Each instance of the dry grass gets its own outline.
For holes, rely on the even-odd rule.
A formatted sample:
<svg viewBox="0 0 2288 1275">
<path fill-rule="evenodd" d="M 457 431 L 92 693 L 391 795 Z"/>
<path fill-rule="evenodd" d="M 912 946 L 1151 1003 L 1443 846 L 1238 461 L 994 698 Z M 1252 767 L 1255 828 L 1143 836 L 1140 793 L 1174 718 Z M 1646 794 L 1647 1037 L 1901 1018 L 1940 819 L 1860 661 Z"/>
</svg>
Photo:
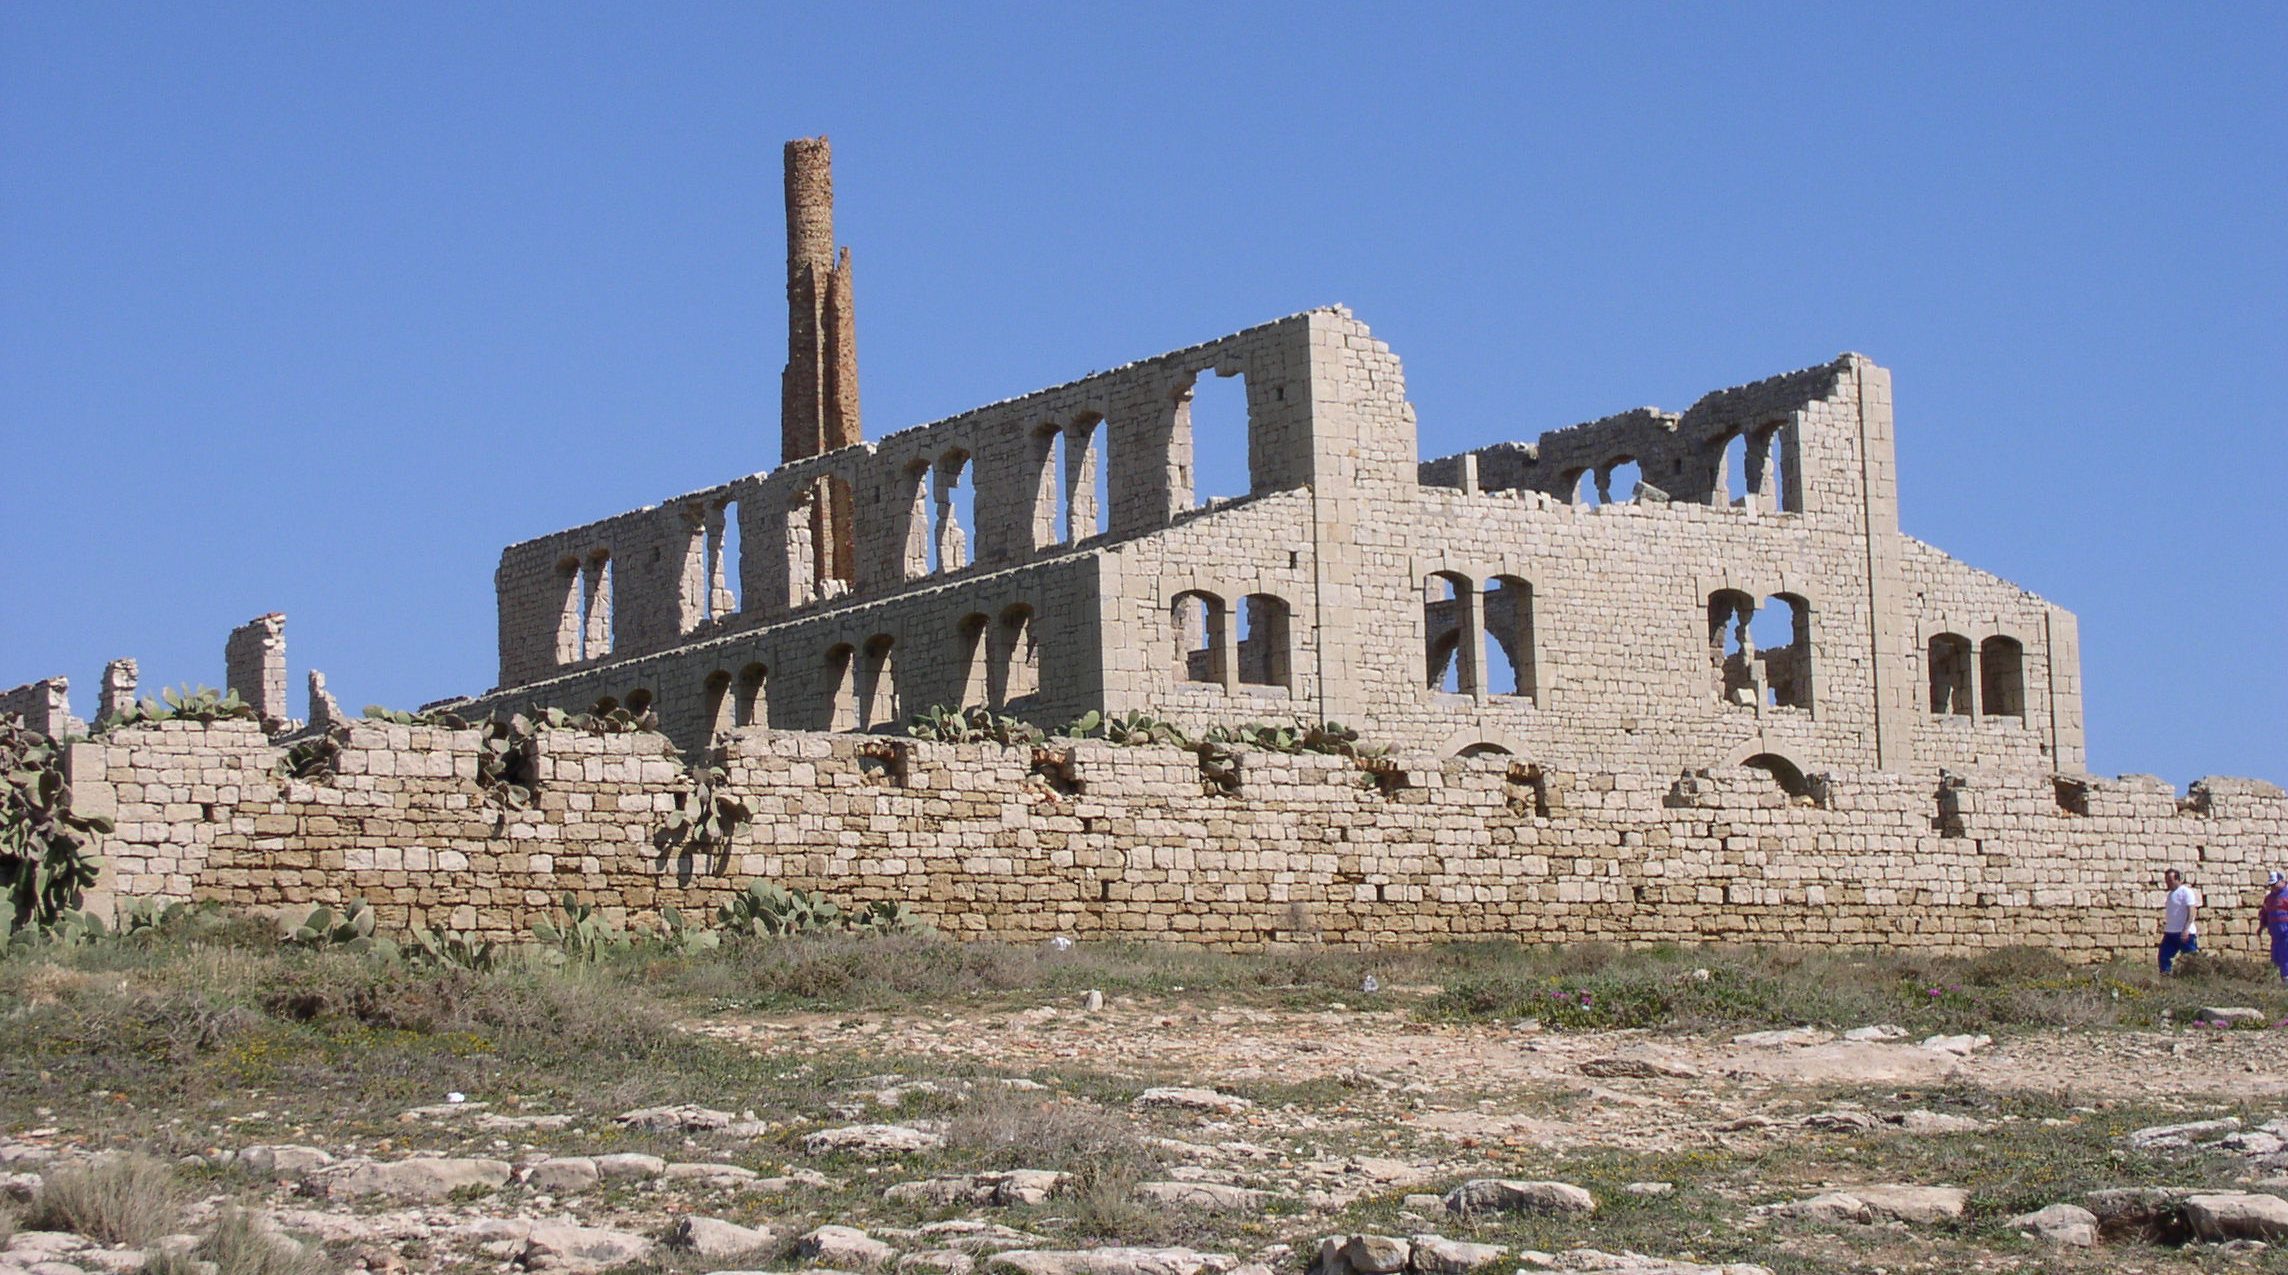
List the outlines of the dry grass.
<svg viewBox="0 0 2288 1275">
<path fill-rule="evenodd" d="M 981 1093 L 948 1122 L 945 1135 L 948 1154 L 973 1162 L 976 1168 L 988 1170 L 1041 1169 L 1070 1173 L 1083 1194 L 1106 1188 L 1125 1189 L 1162 1168 L 1163 1157 L 1125 1117 L 1084 1101 L 1002 1090 Z"/>
<path fill-rule="evenodd" d="M 44 1174 L 42 1188 L 25 1221 L 32 1229 L 69 1231 L 107 1245 L 141 1246 L 178 1229 L 185 1196 L 170 1167 L 150 1156 L 128 1153 L 111 1153 L 53 1168 Z"/>
<path fill-rule="evenodd" d="M 194 1254 L 197 1259 L 215 1264 L 215 1275 L 325 1275 L 331 1268 L 315 1245 L 307 1245 L 266 1228 L 255 1215 L 233 1207 L 220 1214 L 211 1232 L 203 1239 Z"/>
</svg>

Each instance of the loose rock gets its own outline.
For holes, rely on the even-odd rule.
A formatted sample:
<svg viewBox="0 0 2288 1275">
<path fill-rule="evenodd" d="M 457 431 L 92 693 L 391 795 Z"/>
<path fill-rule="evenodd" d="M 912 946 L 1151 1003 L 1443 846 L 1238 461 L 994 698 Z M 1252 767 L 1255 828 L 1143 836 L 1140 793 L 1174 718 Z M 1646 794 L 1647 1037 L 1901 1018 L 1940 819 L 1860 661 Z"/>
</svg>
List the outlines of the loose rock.
<svg viewBox="0 0 2288 1275">
<path fill-rule="evenodd" d="M 529 1270 L 603 1270 L 644 1260 L 652 1254 L 653 1243 L 644 1237 L 617 1231 L 566 1224 L 538 1224 L 531 1227 L 515 1262 Z"/>
<path fill-rule="evenodd" d="M 1475 1211 L 1505 1211 L 1539 1213 L 1588 1213 L 1596 1210 L 1595 1199 L 1583 1188 L 1562 1182 L 1491 1179 L 1477 1179 L 1466 1182 L 1444 1196 L 1444 1205 L 1449 1213 L 1465 1215 Z"/>
<path fill-rule="evenodd" d="M 1218 1114 L 1229 1114 L 1252 1107 L 1252 1102 L 1239 1096 L 1221 1093 L 1212 1089 L 1181 1087 L 1158 1087 L 1145 1090 L 1135 1100 L 1134 1105 L 1143 1108 L 1175 1109 Z"/>
<path fill-rule="evenodd" d="M 2183 1201 L 2183 1213 L 2194 1234 L 2205 1241 L 2256 1240 L 2274 1242 L 2288 1239 L 2288 1201 L 2274 1195 L 2244 1192 L 2220 1192 L 2191 1195 Z"/>
<path fill-rule="evenodd" d="M 557 1157 L 541 1161 L 526 1172 L 524 1180 L 526 1185 L 534 1190 L 563 1194 L 584 1191 L 597 1186 L 601 1179 L 600 1169 L 595 1160 L 585 1157 Z"/>
<path fill-rule="evenodd" d="M 1451 1240 L 1434 1234 L 1411 1236 L 1413 1270 L 1422 1275 L 1467 1275 L 1498 1260 L 1504 1251 L 1500 1246 Z"/>
<path fill-rule="evenodd" d="M 828 1225 L 817 1228 L 797 1239 L 797 1250 L 802 1256 L 821 1265 L 850 1270 L 874 1268 L 888 1263 L 896 1254 L 892 1247 L 858 1229 L 840 1225 Z"/>
<path fill-rule="evenodd" d="M 614 1118 L 616 1123 L 624 1127 L 663 1132 L 706 1132 L 726 1129 L 735 1121 L 734 1114 L 691 1104 L 679 1104 L 630 1110 Z"/>
<path fill-rule="evenodd" d="M 2076 1247 L 2089 1247 L 2095 1243 L 2097 1234 L 2097 1216 L 2090 1210 L 2066 1203 L 2059 1203 L 2008 1220 L 2004 1225 L 2052 1244 Z"/>
<path fill-rule="evenodd" d="M 992 1257 L 988 1268 L 1013 1271 L 1023 1275 L 1198 1275 L 1202 1272 L 1228 1272 L 1237 1264 L 1229 1255 L 1200 1253 L 1187 1248 L 1110 1247 L 1086 1250 L 1048 1250 L 1005 1252 Z"/>
<path fill-rule="evenodd" d="M 769 1228 L 751 1228 L 708 1217 L 688 1216 L 678 1221 L 666 1236 L 665 1242 L 670 1247 L 708 1258 L 728 1257 L 773 1247 L 778 1243 L 778 1234 Z"/>
<path fill-rule="evenodd" d="M 415 1200 L 440 1199 L 456 1191 L 468 1188 L 496 1189 L 509 1181 L 511 1167 L 504 1160 L 441 1158 L 413 1158 L 394 1162 L 350 1161 L 326 1171 L 319 1183 L 324 1194 L 331 1199 L 349 1199 L 376 1195 L 394 1199 Z"/>
<path fill-rule="evenodd" d="M 804 1150 L 814 1155 L 833 1153 L 851 1154 L 869 1158 L 910 1153 L 932 1149 L 943 1143 L 941 1135 L 901 1125 L 870 1124 L 840 1127 L 814 1132 L 804 1138 Z"/>
<path fill-rule="evenodd" d="M 298 1144 L 250 1145 L 239 1152 L 236 1163 L 252 1173 L 273 1178 L 299 1179 L 316 1170 L 332 1165 L 336 1158 L 320 1148 Z"/>
<path fill-rule="evenodd" d="M 1267 1193 L 1235 1186 L 1202 1182 L 1159 1181 L 1139 1184 L 1134 1191 L 1137 1196 L 1150 1202 L 1169 1206 L 1216 1211 L 1257 1210 L 1267 1197 Z"/>
</svg>

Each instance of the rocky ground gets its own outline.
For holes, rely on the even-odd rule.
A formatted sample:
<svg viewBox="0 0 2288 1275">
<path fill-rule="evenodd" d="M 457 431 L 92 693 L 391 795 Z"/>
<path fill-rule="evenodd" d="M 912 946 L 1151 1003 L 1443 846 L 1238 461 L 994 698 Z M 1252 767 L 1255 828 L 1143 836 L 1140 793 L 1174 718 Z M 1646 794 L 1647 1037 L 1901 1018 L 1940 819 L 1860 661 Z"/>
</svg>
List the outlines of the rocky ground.
<svg viewBox="0 0 2288 1275">
<path fill-rule="evenodd" d="M 1169 988 L 1149 995 L 1062 994 L 1033 1003 L 799 1013 L 676 1012 L 671 1030 L 688 1043 L 560 1075 L 519 1072 L 498 1041 L 384 1024 L 307 1040 L 241 1024 L 106 1068 L 8 1070 L 0 1097 L 0 1185 L 19 1215 L 0 1252 L 0 1275 L 130 1272 L 272 1275 L 346 1267 L 385 1271 L 838 1269 L 919 1275 L 1441 1275 L 1528 1270 L 1667 1272 L 2288 1270 L 2288 1065 L 2269 1009 L 2237 1027 L 2062 1029 L 1924 1036 L 1879 1023 L 1755 1031 L 1554 1031 L 1536 1020 L 1437 1022 L 1419 1012 L 1433 988 L 1397 986 L 1341 1001 L 1264 1005 Z M 134 1157 L 175 1191 L 163 1224 L 90 1218 Z M 101 974 L 73 971 L 14 987 L 16 1027 L 104 992 Z M 258 1241 L 221 1246 L 211 1236 L 229 1218 Z M 284 1063 L 271 1052 L 296 1039 L 311 1056 Z M 576 1055 L 583 1027 L 549 1028 Z"/>
</svg>

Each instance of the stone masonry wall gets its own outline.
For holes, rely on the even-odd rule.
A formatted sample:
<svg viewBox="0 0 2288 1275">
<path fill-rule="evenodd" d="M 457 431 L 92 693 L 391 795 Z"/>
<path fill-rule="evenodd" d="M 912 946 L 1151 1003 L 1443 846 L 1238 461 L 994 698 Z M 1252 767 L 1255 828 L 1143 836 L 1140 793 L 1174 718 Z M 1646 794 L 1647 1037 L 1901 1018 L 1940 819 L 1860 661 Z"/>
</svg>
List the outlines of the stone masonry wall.
<svg viewBox="0 0 2288 1275">
<path fill-rule="evenodd" d="M 721 755 L 731 786 L 757 814 L 724 853 L 692 857 L 656 844 L 662 818 L 688 780 L 665 736 L 545 733 L 536 807 L 503 812 L 474 784 L 476 733 L 360 722 L 350 726 L 336 779 L 313 783 L 279 778 L 281 755 L 248 723 L 129 728 L 71 750 L 72 777 L 83 809 L 116 818 L 106 887 L 120 896 L 217 899 L 245 907 L 370 900 L 392 926 L 425 925 L 516 939 L 567 890 L 626 923 L 648 923 L 662 905 L 704 909 L 750 877 L 823 892 L 843 903 L 902 900 L 957 937 L 1033 941 L 1053 935 L 1192 941 L 1237 948 L 1273 943 L 1404 944 L 1495 936 L 1530 941 L 1782 941 L 1955 951 L 2033 942 L 2090 959 L 2150 943 L 2161 868 L 2179 865 L 2208 896 L 2203 932 L 2212 949 L 2254 951 L 2251 915 L 2268 860 L 2288 838 L 2288 795 L 2254 780 L 2205 780 L 2183 799 L 2157 780 L 2084 781 L 2006 776 L 1929 780 L 1882 774 L 1815 776 L 1812 798 L 1789 798 L 1759 772 L 1723 768 L 1684 777 L 1543 772 L 1498 758 L 1404 759 L 1386 774 L 1326 756 L 1245 755 L 1239 795 L 1209 795 L 1189 752 L 1061 741 L 1042 751 L 752 730 L 731 732 Z"/>
</svg>

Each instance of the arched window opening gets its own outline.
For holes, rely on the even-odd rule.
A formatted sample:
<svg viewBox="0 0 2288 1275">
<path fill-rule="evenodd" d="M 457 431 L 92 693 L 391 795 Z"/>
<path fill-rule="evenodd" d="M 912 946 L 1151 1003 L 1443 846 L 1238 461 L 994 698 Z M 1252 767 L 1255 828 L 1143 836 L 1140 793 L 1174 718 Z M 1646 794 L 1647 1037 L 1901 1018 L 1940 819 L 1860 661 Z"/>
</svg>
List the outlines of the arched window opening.
<svg viewBox="0 0 2288 1275">
<path fill-rule="evenodd" d="M 1985 717 L 2015 717 L 2023 719 L 2026 713 L 2023 646 L 2016 640 L 2002 635 L 1986 638 L 1980 648 L 1980 667 L 1981 715 Z"/>
<path fill-rule="evenodd" d="M 991 665 L 992 681 L 989 687 L 990 703 L 997 707 L 1012 705 L 1036 695 L 1039 689 L 1040 659 L 1033 611 L 1028 605 L 1016 604 L 1004 610 L 995 627 Z"/>
<path fill-rule="evenodd" d="M 1225 682 L 1223 663 L 1225 613 L 1223 600 L 1209 593 L 1193 591 L 1180 594 L 1172 602 L 1172 622 L 1175 640 L 1175 679 L 1179 682 L 1221 685 Z"/>
<path fill-rule="evenodd" d="M 938 461 L 934 473 L 934 517 L 930 548 L 930 568 L 932 572 L 948 573 L 962 570 L 972 562 L 972 538 L 975 532 L 974 492 L 969 478 L 970 458 L 966 451 L 950 451 Z"/>
<path fill-rule="evenodd" d="M 1719 456 L 1717 473 L 1711 486 L 1712 503 L 1722 508 L 1744 508 L 1749 498 L 1748 466 L 1749 440 L 1744 432 L 1735 431 L 1725 437 Z"/>
<path fill-rule="evenodd" d="M 1749 757 L 1742 763 L 1744 767 L 1766 773 L 1790 798 L 1809 798 L 1812 794 L 1812 787 L 1800 768 L 1783 756 L 1771 753 L 1764 753 Z"/>
<path fill-rule="evenodd" d="M 933 498 L 930 477 L 933 468 L 927 460 L 915 460 L 900 474 L 901 518 L 904 529 L 900 559 L 900 578 L 905 581 L 918 580 L 934 570 L 935 556 L 932 520 Z"/>
<path fill-rule="evenodd" d="M 1237 641 L 1238 681 L 1247 686 L 1290 687 L 1291 654 L 1289 645 L 1291 630 L 1289 609 L 1283 599 L 1267 594 L 1249 594 L 1241 600 Z"/>
<path fill-rule="evenodd" d="M 857 689 L 858 705 L 856 727 L 861 730 L 877 730 L 896 726 L 903 718 L 893 652 L 894 640 L 886 635 L 876 635 L 864 644 Z"/>
<path fill-rule="evenodd" d="M 675 573 L 678 633 L 688 633 L 713 619 L 711 567 L 715 548 L 715 531 L 710 523 L 716 512 L 703 502 L 681 506 L 684 538 L 680 560 Z M 652 556 L 655 566 L 659 561 L 663 550 L 655 546 Z"/>
<path fill-rule="evenodd" d="M 789 493 L 787 505 L 782 515 L 789 606 L 798 608 L 816 602 L 820 596 L 817 571 L 818 560 L 814 545 L 814 511 L 818 503 L 818 494 L 809 484 Z"/>
<path fill-rule="evenodd" d="M 1791 433 L 1783 423 L 1765 427 L 1753 436 L 1748 458 L 1748 487 L 1755 495 L 1756 508 L 1768 512 L 1795 512 L 1799 506 L 1792 475 L 1786 467 L 1787 446 Z"/>
<path fill-rule="evenodd" d="M 813 541 L 817 556 L 815 568 L 819 597 L 823 599 L 845 596 L 856 588 L 855 546 L 855 500 L 852 485 L 841 476 L 827 475 L 819 480 L 820 495 L 815 506 Z"/>
<path fill-rule="evenodd" d="M 827 693 L 824 717 L 825 729 L 837 732 L 854 730 L 857 722 L 855 685 L 855 653 L 849 644 L 839 644 L 827 650 L 824 666 L 824 681 Z"/>
<path fill-rule="evenodd" d="M 1193 508 L 1205 507 L 1212 499 L 1244 497 L 1252 492 L 1249 446 L 1249 424 L 1244 377 L 1219 375 L 1207 368 L 1196 374 L 1179 407 L 1179 436 L 1190 439 L 1191 465 L 1188 480 Z"/>
<path fill-rule="evenodd" d="M 987 671 L 987 635 L 991 622 L 986 615 L 974 613 L 963 618 L 956 627 L 957 660 L 960 681 L 957 705 L 964 707 L 986 705 L 989 694 Z"/>
<path fill-rule="evenodd" d="M 1032 546 L 1036 551 L 1067 542 L 1071 537 L 1071 517 L 1065 431 L 1053 423 L 1035 431 L 1032 440 L 1036 480 L 1033 499 Z"/>
<path fill-rule="evenodd" d="M 1765 705 L 1774 708 L 1810 708 L 1812 703 L 1812 669 L 1808 603 L 1793 594 L 1773 594 L 1755 614 L 1751 626 Z"/>
<path fill-rule="evenodd" d="M 1594 470 L 1587 468 L 1577 468 L 1565 472 L 1561 480 L 1565 498 L 1568 503 L 1587 507 L 1598 504 L 1596 489 L 1596 475 Z"/>
<path fill-rule="evenodd" d="M 735 683 L 734 705 L 732 723 L 736 726 L 766 725 L 768 717 L 765 690 L 768 670 L 761 663 L 750 663 L 742 669 Z"/>
<path fill-rule="evenodd" d="M 1076 421 L 1068 430 L 1066 483 L 1069 524 L 1068 540 L 1077 542 L 1110 530 L 1112 509 L 1110 486 L 1110 423 L 1099 417 L 1085 416 Z"/>
<path fill-rule="evenodd" d="M 1518 577 L 1496 576 L 1484 596 L 1485 628 L 1491 640 L 1485 649 L 1488 663 L 1486 681 L 1489 694 L 1533 699 L 1538 693 L 1532 586 Z"/>
<path fill-rule="evenodd" d="M 734 726 L 734 703 L 731 695 L 732 677 L 727 670 L 715 670 L 704 679 L 702 687 L 702 719 L 705 723 L 710 739 Z"/>
<path fill-rule="evenodd" d="M 712 621 L 726 618 L 737 613 L 741 607 L 738 591 L 740 552 L 737 500 L 725 500 L 714 505 L 708 512 L 706 522 L 706 588 L 703 618 Z"/>
<path fill-rule="evenodd" d="M 1472 623 L 1471 606 L 1473 587 L 1468 577 L 1444 572 L 1428 576 L 1424 588 L 1424 609 L 1426 640 L 1426 684 L 1430 690 L 1452 694 L 1475 694 L 1480 684 L 1478 635 Z"/>
<path fill-rule="evenodd" d="M 1974 661 L 1971 643 L 1963 636 L 1952 633 L 1942 633 L 1932 637 L 1927 646 L 1930 710 L 1934 715 L 1969 717 L 1975 715 L 1972 699 Z"/>
<path fill-rule="evenodd" d="M 1756 702 L 1754 638 L 1749 628 L 1755 612 L 1755 602 L 1749 595 L 1731 590 L 1721 590 L 1711 595 L 1708 605 L 1708 636 L 1712 669 L 1712 687 L 1719 701 L 1728 705 L 1753 706 Z"/>
<path fill-rule="evenodd" d="M 589 557 L 584 575 L 585 597 L 582 659 L 594 659 L 609 655 L 613 649 L 615 630 L 612 560 L 608 551 L 598 550 Z"/>
<path fill-rule="evenodd" d="M 555 639 L 555 663 L 559 665 L 575 664 L 584 658 L 586 592 L 580 559 L 568 557 L 559 561 L 555 569 L 560 599 L 558 624 Z"/>
<path fill-rule="evenodd" d="M 1642 466 L 1632 457 L 1620 457 L 1608 462 L 1597 471 L 1595 503 L 1599 505 L 1628 503 L 1634 500 L 1643 477 Z"/>
</svg>

